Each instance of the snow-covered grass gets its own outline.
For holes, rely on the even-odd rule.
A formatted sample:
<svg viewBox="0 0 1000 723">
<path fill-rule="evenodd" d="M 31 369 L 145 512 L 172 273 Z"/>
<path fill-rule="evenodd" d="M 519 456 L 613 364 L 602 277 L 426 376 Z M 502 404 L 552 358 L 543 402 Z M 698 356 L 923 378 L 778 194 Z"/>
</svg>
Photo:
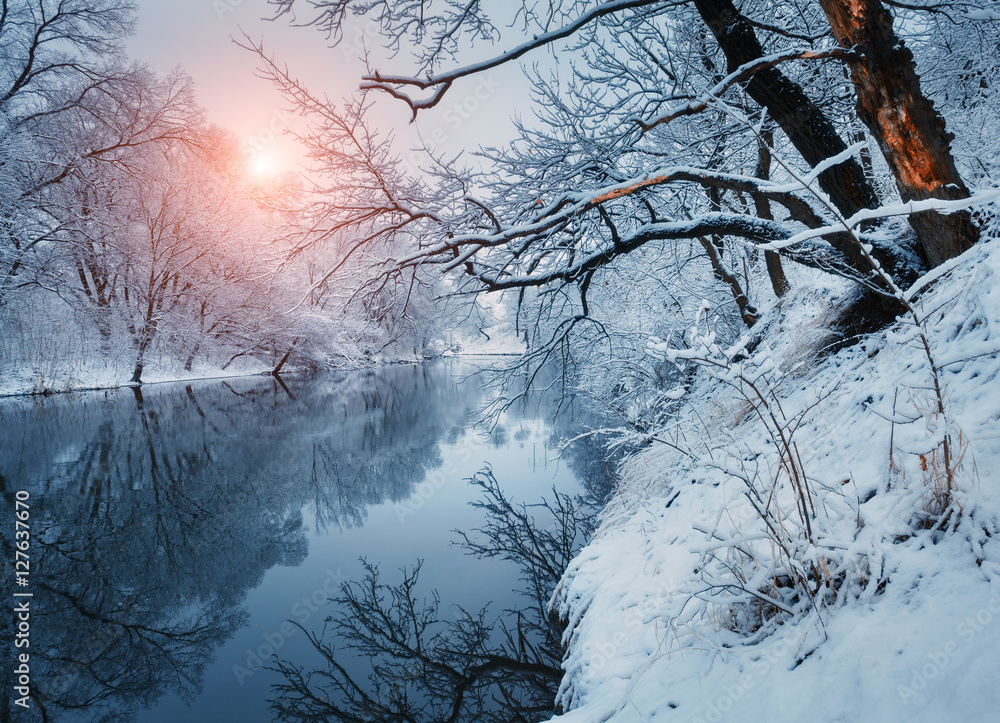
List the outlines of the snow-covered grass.
<svg viewBox="0 0 1000 723">
<path fill-rule="evenodd" d="M 697 343 L 676 354 L 666 342 L 653 349 L 663 357 L 707 359 L 672 423 L 656 433 L 656 441 L 625 463 L 621 485 L 593 539 L 570 566 L 554 596 L 553 605 L 569 623 L 559 723 L 607 721 L 1000 721 L 1000 689 L 995 684 L 1000 647 L 1000 292 L 1000 239 L 980 242 L 916 302 L 944 385 L 945 414 L 937 409 L 931 369 L 917 327 L 908 320 L 832 356 L 819 354 L 844 287 L 801 286 L 768 313 L 766 342 L 745 354 Z M 946 434 L 952 442 L 953 491 L 941 497 L 947 474 L 941 454 Z M 704 319 L 698 337 L 708 341 Z"/>
<path fill-rule="evenodd" d="M 76 333 L 65 333 L 66 324 L 40 324 L 27 333 L 9 334 L 0 347 L 0 397 L 33 394 L 50 394 L 82 390 L 115 388 L 129 384 L 134 364 L 134 357 L 129 349 L 116 349 L 102 353 L 93 339 L 86 338 L 84 327 L 72 327 Z M 251 358 L 239 359 L 223 369 L 222 364 L 200 359 L 187 371 L 178 360 L 157 356 L 150 360 L 142 378 L 143 384 L 252 375 L 268 371 L 271 367 Z"/>
<path fill-rule="evenodd" d="M 24 395 L 43 395 L 75 391 L 113 388 L 130 385 L 135 363 L 135 349 L 130 339 L 119 333 L 103 344 L 92 323 L 86 317 L 68 312 L 49 298 L 34 298 L 15 306 L 0 307 L 0 327 L 6 332 L 0 336 L 0 397 Z M 185 368 L 186 351 L 166 343 L 146 356 L 142 378 L 142 384 L 249 376 L 271 372 L 280 357 L 272 355 L 237 353 L 239 347 L 204 344 L 189 369 Z M 418 363 L 424 360 L 419 353 L 404 345 L 394 346 L 375 354 L 364 355 L 355 345 L 343 344 L 338 351 L 357 351 L 353 356 L 331 354 L 326 360 L 308 359 L 307 365 L 294 355 L 281 369 L 287 374 L 320 368 L 352 369 L 399 363 Z"/>
</svg>

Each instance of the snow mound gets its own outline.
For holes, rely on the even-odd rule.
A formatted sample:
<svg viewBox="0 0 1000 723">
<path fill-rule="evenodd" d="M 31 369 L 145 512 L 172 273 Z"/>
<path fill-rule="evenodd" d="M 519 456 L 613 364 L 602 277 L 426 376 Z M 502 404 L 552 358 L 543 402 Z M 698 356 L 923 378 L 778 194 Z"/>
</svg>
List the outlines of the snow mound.
<svg viewBox="0 0 1000 723">
<path fill-rule="evenodd" d="M 785 301 L 767 336 L 773 347 L 752 353 L 702 346 L 741 375 L 775 391 L 764 397 L 793 438 L 815 511 L 809 536 L 805 534 L 795 487 L 765 417 L 717 373 L 700 373 L 677 417 L 648 448 L 625 462 L 620 489 L 605 511 L 598 532 L 567 570 L 551 604 L 568 623 L 559 723 L 650 721 L 873 721 L 1000 721 L 1000 689 L 995 682 L 1000 653 L 1000 478 L 1000 240 L 984 240 L 930 287 L 917 303 L 944 386 L 945 416 L 935 413 L 931 370 L 916 326 L 903 320 L 883 333 L 816 362 L 820 332 L 835 302 L 828 289 L 802 289 Z M 933 491 L 944 475 L 940 450 L 945 434 L 950 437 L 954 487 L 943 515 Z M 751 502 L 777 509 L 777 531 L 770 530 Z M 798 570 L 810 570 L 798 595 L 789 579 Z M 665 343 L 653 348 L 663 358 L 675 353 Z M 800 541 L 790 550 L 779 549 L 781 540 Z"/>
</svg>

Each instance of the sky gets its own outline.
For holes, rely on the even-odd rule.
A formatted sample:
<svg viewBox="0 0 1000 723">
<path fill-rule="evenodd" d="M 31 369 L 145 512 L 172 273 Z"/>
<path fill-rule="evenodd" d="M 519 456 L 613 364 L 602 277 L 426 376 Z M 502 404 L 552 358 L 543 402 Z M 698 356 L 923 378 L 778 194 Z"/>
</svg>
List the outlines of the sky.
<svg viewBox="0 0 1000 723">
<path fill-rule="evenodd" d="M 272 22 L 264 19 L 272 14 L 266 0 L 138 0 L 138 29 L 126 46 L 130 56 L 164 72 L 179 65 L 194 79 L 199 103 L 207 110 L 211 122 L 235 132 L 246 144 L 253 161 L 268 164 L 276 171 L 295 170 L 304 160 L 295 141 L 280 131 L 297 124 L 282 96 L 267 81 L 254 77 L 255 56 L 231 42 L 245 32 L 255 40 L 263 40 L 266 49 L 288 65 L 293 75 L 304 81 L 311 92 L 337 100 L 355 92 L 364 69 L 353 42 L 332 48 L 323 34 L 311 27 L 291 27 L 286 17 Z M 379 101 L 378 121 L 400 139 L 400 154 L 421 142 L 451 155 L 464 148 L 501 142 L 511 134 L 510 121 L 522 92 L 519 68 L 512 68 L 454 85 L 441 107 L 421 114 L 416 124 L 411 126 L 409 109 L 396 100 Z M 382 63 L 387 69 L 406 70 L 404 57 Z"/>
<path fill-rule="evenodd" d="M 126 43 L 130 56 L 162 72 L 181 66 L 194 80 L 199 103 L 207 110 L 211 122 L 231 130 L 282 170 L 291 170 L 302 158 L 294 141 L 280 132 L 292 122 L 287 105 L 279 93 L 267 81 L 254 77 L 255 56 L 235 45 L 232 40 L 244 31 L 255 40 L 263 39 L 267 47 L 286 61 L 296 74 L 310 85 L 338 98 L 350 93 L 356 85 L 357 68 L 350 78 L 345 70 L 344 52 L 328 48 L 323 35 L 311 28 L 293 28 L 285 21 L 268 22 L 262 18 L 270 12 L 265 0 L 140 0 L 136 34 Z"/>
</svg>

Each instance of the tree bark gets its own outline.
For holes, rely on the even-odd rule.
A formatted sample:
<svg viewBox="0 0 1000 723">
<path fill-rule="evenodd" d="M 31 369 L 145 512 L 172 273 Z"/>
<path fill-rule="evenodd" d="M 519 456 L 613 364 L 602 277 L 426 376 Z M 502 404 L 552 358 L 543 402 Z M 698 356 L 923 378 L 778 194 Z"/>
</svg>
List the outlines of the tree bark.
<svg viewBox="0 0 1000 723">
<path fill-rule="evenodd" d="M 771 118 L 781 129 L 805 161 L 812 167 L 846 150 L 847 146 L 826 114 L 812 101 L 801 87 L 773 66 L 756 72 L 745 85 L 747 93 L 760 106 L 766 108 Z M 738 11 L 731 0 L 693 0 L 695 7 L 714 35 L 727 60 L 728 71 L 732 73 L 741 66 L 759 59 L 765 54 L 752 25 Z M 879 198 L 860 164 L 853 158 L 828 168 L 818 175 L 818 183 L 842 215 L 849 217 L 863 209 L 876 208 L 879 204 Z M 846 231 L 828 235 L 824 237 L 845 259 L 849 267 L 855 270 L 862 279 L 885 292 L 889 290 L 854 236 Z M 877 247 L 870 253 L 891 276 L 899 277 L 906 283 L 915 279 L 919 272 L 900 263 L 900 257 Z M 893 306 L 885 311 L 889 319 L 900 309 Z"/>
<path fill-rule="evenodd" d="M 858 99 L 858 115 L 875 137 L 895 179 L 903 201 L 933 199 L 953 200 L 968 198 L 969 192 L 957 170 L 950 146 L 953 136 L 946 131 L 944 120 L 931 101 L 922 94 L 912 53 L 894 33 L 891 14 L 879 0 L 819 0 L 837 39 L 843 46 L 858 50 L 858 59 L 848 62 Z M 927 211 L 911 215 L 909 219 L 928 264 L 936 266 L 972 247 L 978 239 L 978 231 L 968 211 L 950 214 Z"/>
<path fill-rule="evenodd" d="M 814 167 L 821 162 L 844 151 L 847 147 L 833 124 L 797 83 L 791 80 L 775 67 L 756 72 L 746 84 L 746 91 L 757 104 L 765 108 L 806 162 Z M 753 28 L 737 10 L 731 0 L 694 0 L 694 5 L 714 35 L 727 60 L 727 71 L 731 73 L 744 64 L 760 59 L 765 54 Z M 849 216 L 864 208 L 875 208 L 880 203 L 877 194 L 857 161 L 851 159 L 828 169 L 818 176 L 819 184 L 842 214 Z"/>
<path fill-rule="evenodd" d="M 300 339 L 296 338 L 280 360 L 270 373 L 273 376 L 279 376 L 282 368 L 287 361 L 297 345 Z"/>
<path fill-rule="evenodd" d="M 784 272 L 779 254 L 774 251 L 765 251 L 764 255 L 766 267 L 773 291 L 777 299 L 783 296 L 791 289 Z M 770 147 L 773 143 L 773 132 L 769 129 L 762 132 L 762 137 L 758 144 L 758 162 L 756 170 L 756 177 L 762 180 L 769 180 L 770 176 L 771 155 Z M 773 220 L 773 216 L 768 199 L 760 194 L 753 194 L 753 200 L 758 217 L 768 220 Z"/>
<path fill-rule="evenodd" d="M 713 241 L 705 237 L 699 237 L 700 242 L 708 257 L 712 267 L 714 276 L 729 287 L 741 317 L 748 329 L 754 326 L 760 317 L 755 307 L 753 307 L 735 275 L 726 268 L 721 259 L 718 249 Z"/>
<path fill-rule="evenodd" d="M 200 343 L 196 343 L 191 350 L 188 355 L 185 362 L 184 370 L 190 372 L 193 366 L 193 362 L 200 347 Z"/>
</svg>

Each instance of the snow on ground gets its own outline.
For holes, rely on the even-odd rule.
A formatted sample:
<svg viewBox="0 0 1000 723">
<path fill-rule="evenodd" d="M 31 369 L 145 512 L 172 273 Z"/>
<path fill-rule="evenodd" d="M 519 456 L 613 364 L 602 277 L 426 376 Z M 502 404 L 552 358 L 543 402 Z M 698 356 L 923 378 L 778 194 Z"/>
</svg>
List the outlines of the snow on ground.
<svg viewBox="0 0 1000 723">
<path fill-rule="evenodd" d="M 782 574 L 791 567 L 747 499 L 747 479 L 764 492 L 779 478 L 775 502 L 783 511 L 782 527 L 793 541 L 802 527 L 789 479 L 778 471 L 776 447 L 751 406 L 703 370 L 671 427 L 658 433 L 658 441 L 626 462 L 620 490 L 604 514 L 599 531 L 566 572 L 553 603 L 569 622 L 560 723 L 648 721 L 873 721 L 1000 721 L 1000 543 L 1000 239 L 982 242 L 919 300 L 949 400 L 945 421 L 934 413 L 929 366 L 912 324 L 904 323 L 819 362 L 810 362 L 837 300 L 837 288 L 802 288 L 785 298 L 772 315 L 770 359 L 785 373 L 776 390 L 785 418 L 802 420 L 794 434 L 817 509 L 812 542 L 791 551 L 802 566 L 822 569 L 830 602 L 814 605 L 793 593 Z M 924 511 L 934 503 L 928 485 L 941 465 L 941 441 L 947 429 L 963 452 L 949 531 L 932 530 Z M 745 592 L 747 588 L 773 597 L 789 614 Z"/>
<path fill-rule="evenodd" d="M 449 349 L 444 352 L 443 356 L 482 356 L 505 355 L 521 355 L 525 350 L 525 345 L 514 337 L 501 331 L 491 329 L 489 339 L 482 335 L 460 337 Z"/>
<path fill-rule="evenodd" d="M 131 369 L 96 358 L 78 360 L 72 367 L 53 369 L 44 374 L 36 368 L 22 367 L 0 371 L 0 397 L 115 388 L 130 385 Z M 190 371 L 168 367 L 151 366 L 142 374 L 142 385 L 167 382 L 230 378 L 259 374 L 270 371 L 270 367 L 250 361 L 233 365 L 224 370 L 212 365 L 197 365 Z"/>
</svg>

